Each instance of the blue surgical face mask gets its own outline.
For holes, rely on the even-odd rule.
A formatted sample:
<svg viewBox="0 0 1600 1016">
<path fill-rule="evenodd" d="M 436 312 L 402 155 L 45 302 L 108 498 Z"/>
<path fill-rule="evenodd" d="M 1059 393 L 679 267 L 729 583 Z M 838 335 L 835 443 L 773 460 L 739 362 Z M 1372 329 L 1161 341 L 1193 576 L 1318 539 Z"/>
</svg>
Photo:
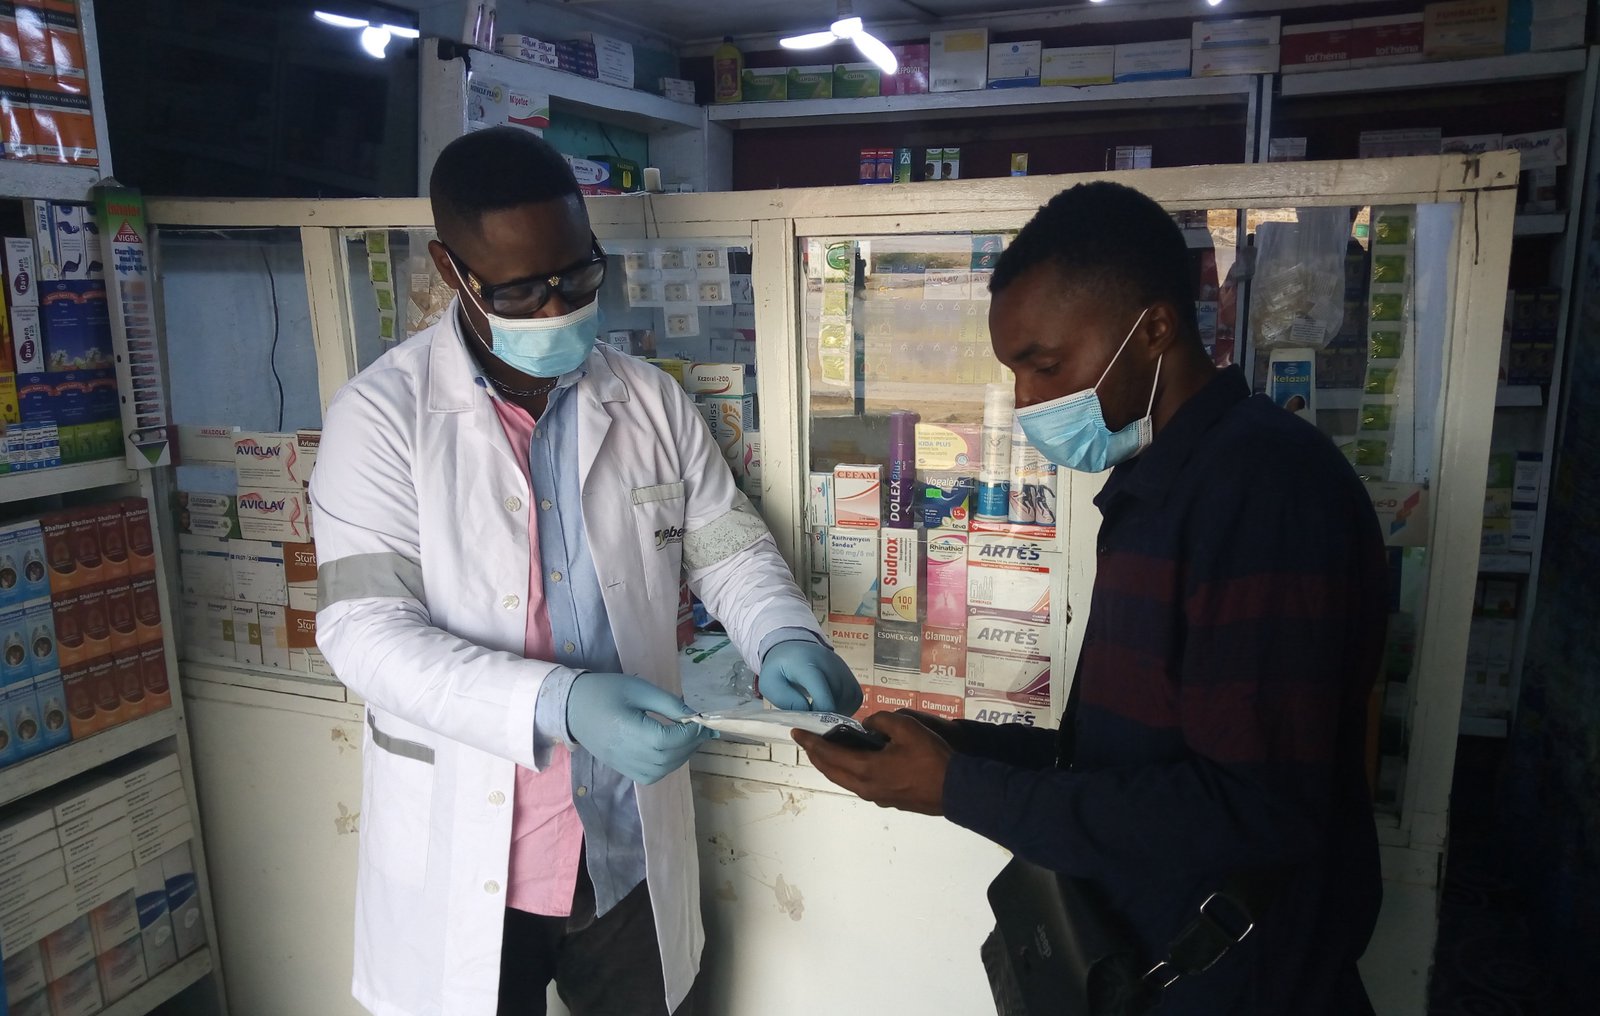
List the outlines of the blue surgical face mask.
<svg viewBox="0 0 1600 1016">
<path fill-rule="evenodd" d="M 1016 418 L 1027 439 L 1052 463 L 1077 471 L 1093 473 L 1101 472 L 1133 457 L 1149 445 L 1153 436 L 1151 413 L 1161 365 L 1159 357 L 1147 412 L 1143 417 L 1113 433 L 1106 424 L 1097 390 L 1148 312 L 1148 307 L 1140 315 L 1094 387 L 1016 411 Z"/>
<path fill-rule="evenodd" d="M 495 357 L 525 374 L 542 378 L 556 378 L 575 370 L 583 364 L 596 343 L 598 332 L 598 299 L 566 314 L 552 317 L 508 318 L 491 313 L 471 293 L 471 287 L 463 284 L 460 292 L 474 303 L 489 322 L 491 334 L 490 349 Z"/>
</svg>

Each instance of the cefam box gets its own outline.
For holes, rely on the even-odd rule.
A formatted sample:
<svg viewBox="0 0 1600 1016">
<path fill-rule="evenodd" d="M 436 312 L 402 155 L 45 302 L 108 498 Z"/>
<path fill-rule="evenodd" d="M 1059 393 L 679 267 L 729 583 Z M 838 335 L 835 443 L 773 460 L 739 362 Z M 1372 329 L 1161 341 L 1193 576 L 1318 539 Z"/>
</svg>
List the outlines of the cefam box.
<svg viewBox="0 0 1600 1016">
<path fill-rule="evenodd" d="M 881 534 L 881 551 L 879 583 L 879 619 L 890 621 L 916 622 L 919 618 L 919 577 L 921 570 L 921 545 L 918 532 L 912 529 L 882 529 Z"/>
<path fill-rule="evenodd" d="M 835 467 L 833 475 L 835 526 L 841 528 L 864 528 L 877 529 L 881 524 L 882 466 L 875 464 L 842 464 Z"/>
<path fill-rule="evenodd" d="M 835 528 L 828 531 L 828 541 L 830 613 L 835 615 L 874 617 L 878 616 L 879 530 Z"/>
<path fill-rule="evenodd" d="M 303 490 L 295 490 L 241 487 L 238 496 L 240 536 L 247 540 L 303 543 L 309 539 L 311 532 L 308 498 Z"/>
<path fill-rule="evenodd" d="M 913 707 L 921 664 L 921 629 L 915 624 L 881 620 L 876 627 L 874 644 L 872 712 Z"/>
<path fill-rule="evenodd" d="M 1029 539 L 1006 536 L 973 534 L 969 542 L 967 560 L 967 603 L 969 610 L 996 613 L 1036 623 L 1047 623 L 1050 619 L 1050 596 L 1051 572 L 1045 544 Z"/>
<path fill-rule="evenodd" d="M 966 688 L 966 631 L 964 627 L 937 627 L 930 625 L 922 629 L 921 663 L 913 708 L 949 719 L 961 719 Z"/>
</svg>

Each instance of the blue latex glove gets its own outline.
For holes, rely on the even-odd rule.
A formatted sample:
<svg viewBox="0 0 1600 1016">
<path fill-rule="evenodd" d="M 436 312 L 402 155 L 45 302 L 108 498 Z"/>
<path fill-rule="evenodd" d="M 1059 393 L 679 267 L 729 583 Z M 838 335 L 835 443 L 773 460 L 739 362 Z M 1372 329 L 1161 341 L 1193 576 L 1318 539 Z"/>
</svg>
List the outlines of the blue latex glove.
<svg viewBox="0 0 1600 1016">
<path fill-rule="evenodd" d="M 778 709 L 795 710 L 830 711 L 850 715 L 858 711 L 863 699 L 860 686 L 849 667 L 833 650 L 812 640 L 797 639 L 780 642 L 768 650 L 762 662 L 758 685 L 761 694 Z"/>
<path fill-rule="evenodd" d="M 698 724 L 669 722 L 693 713 L 682 700 L 639 677 L 627 674 L 587 672 L 579 675 L 572 684 L 567 703 L 566 725 L 574 740 L 602 762 L 637 783 L 651 785 L 686 763 L 700 743 L 713 735 Z M 654 718 L 650 712 L 668 718 L 668 723 Z"/>
</svg>

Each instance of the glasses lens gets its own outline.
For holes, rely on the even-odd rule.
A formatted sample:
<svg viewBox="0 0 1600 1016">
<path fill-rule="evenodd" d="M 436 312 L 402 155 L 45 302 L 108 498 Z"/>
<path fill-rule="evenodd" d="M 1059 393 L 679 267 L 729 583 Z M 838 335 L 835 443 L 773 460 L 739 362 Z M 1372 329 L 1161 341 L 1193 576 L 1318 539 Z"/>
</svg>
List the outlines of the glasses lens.
<svg viewBox="0 0 1600 1016">
<path fill-rule="evenodd" d="M 550 288 L 545 281 L 531 281 L 494 289 L 491 294 L 490 305 L 495 314 L 507 317 L 529 316 L 540 310 L 549 299 Z"/>
<path fill-rule="evenodd" d="M 603 284 L 606 274 L 606 262 L 602 257 L 588 264 L 564 274 L 560 282 L 560 291 L 564 300 L 570 303 L 586 299 L 598 291 Z"/>
</svg>

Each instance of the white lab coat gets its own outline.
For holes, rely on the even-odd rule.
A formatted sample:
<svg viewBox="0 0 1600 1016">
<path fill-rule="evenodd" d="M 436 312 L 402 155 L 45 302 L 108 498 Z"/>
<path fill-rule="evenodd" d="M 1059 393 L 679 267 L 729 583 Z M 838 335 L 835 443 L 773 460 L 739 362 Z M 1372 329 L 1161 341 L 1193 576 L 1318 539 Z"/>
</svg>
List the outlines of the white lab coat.
<svg viewBox="0 0 1600 1016">
<path fill-rule="evenodd" d="M 319 556 L 318 643 L 341 680 L 367 700 L 353 994 L 376 1016 L 491 1016 L 496 1008 L 516 765 L 539 769 L 533 750 L 535 697 L 552 664 L 524 659 L 531 493 L 465 348 L 452 310 L 441 322 L 388 354 L 342 389 L 329 408 L 311 491 Z M 777 627 L 818 628 L 769 532 L 743 496 L 704 423 L 676 382 L 653 366 L 602 347 L 589 356 L 587 375 L 576 385 L 579 469 L 585 525 L 623 667 L 674 693 L 681 692 L 675 635 L 680 569 L 754 668 L 762 638 Z M 637 793 L 668 1005 L 674 1009 L 693 984 L 704 940 L 689 776 L 684 768 Z"/>
</svg>

